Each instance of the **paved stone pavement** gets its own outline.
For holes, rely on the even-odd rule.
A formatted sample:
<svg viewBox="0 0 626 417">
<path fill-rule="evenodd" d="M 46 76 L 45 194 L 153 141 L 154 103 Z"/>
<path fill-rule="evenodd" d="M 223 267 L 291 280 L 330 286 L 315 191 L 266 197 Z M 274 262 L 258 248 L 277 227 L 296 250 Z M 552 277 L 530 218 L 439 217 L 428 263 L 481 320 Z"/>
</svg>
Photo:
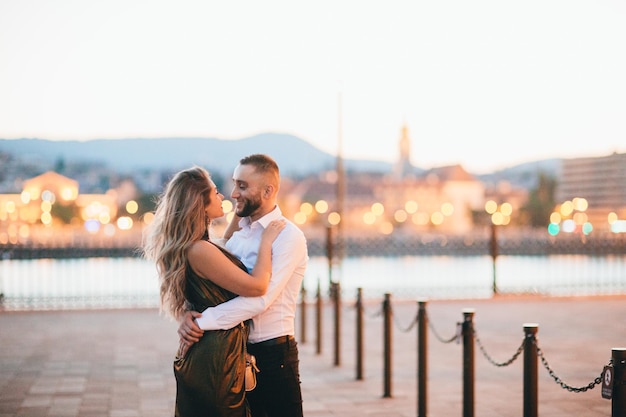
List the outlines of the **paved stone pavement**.
<svg viewBox="0 0 626 417">
<path fill-rule="evenodd" d="M 152 309 L 27 312 L 0 312 L 0 417 L 15 416 L 155 417 L 172 415 L 175 389 L 171 363 L 177 343 L 176 326 Z M 428 416 L 462 416 L 462 344 L 440 342 L 452 337 L 466 307 L 475 309 L 474 322 L 477 336 L 485 351 L 495 362 L 506 362 L 522 344 L 524 323 L 537 323 L 539 346 L 553 371 L 568 385 L 582 387 L 593 381 L 610 359 L 612 347 L 626 347 L 626 297 L 556 298 L 504 296 L 486 300 L 427 301 L 427 311 L 431 327 L 428 333 Z M 355 353 L 355 310 L 352 302 L 345 302 L 341 310 L 341 348 L 336 359 L 332 306 L 326 304 L 322 311 L 321 353 L 317 353 L 316 316 L 313 304 L 308 304 L 304 330 L 298 319 L 298 332 L 305 417 L 343 416 L 400 417 L 417 415 L 416 355 L 417 329 L 411 326 L 417 315 L 417 301 L 397 301 L 392 298 L 393 323 L 392 330 L 391 398 L 384 398 L 382 300 L 365 303 L 365 351 L 364 380 L 356 380 Z M 475 416 L 521 416 L 523 408 L 523 355 L 506 367 L 493 366 L 475 346 Z M 601 398 L 600 386 L 583 393 L 570 392 L 557 385 L 539 361 L 539 415 L 552 417 L 591 416 L 611 416 L 611 401 Z"/>
</svg>

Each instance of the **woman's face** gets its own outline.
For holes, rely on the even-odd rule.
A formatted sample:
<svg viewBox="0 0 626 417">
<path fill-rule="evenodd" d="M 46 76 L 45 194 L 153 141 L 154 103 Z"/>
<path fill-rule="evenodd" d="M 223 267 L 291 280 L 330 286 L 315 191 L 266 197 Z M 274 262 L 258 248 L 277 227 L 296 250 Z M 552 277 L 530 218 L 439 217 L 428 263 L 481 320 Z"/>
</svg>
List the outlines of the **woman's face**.
<svg viewBox="0 0 626 417">
<path fill-rule="evenodd" d="M 212 189 L 209 195 L 209 204 L 205 207 L 205 211 L 209 220 L 211 220 L 224 216 L 222 204 L 224 197 L 217 189 L 216 185 L 212 183 Z"/>
</svg>

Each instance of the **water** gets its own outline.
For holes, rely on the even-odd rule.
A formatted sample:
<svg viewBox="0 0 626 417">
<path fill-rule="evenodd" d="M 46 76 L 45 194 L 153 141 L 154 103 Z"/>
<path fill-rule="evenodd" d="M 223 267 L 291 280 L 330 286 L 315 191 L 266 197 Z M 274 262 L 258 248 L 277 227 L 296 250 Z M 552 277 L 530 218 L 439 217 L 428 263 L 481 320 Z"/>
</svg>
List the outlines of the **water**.
<svg viewBox="0 0 626 417">
<path fill-rule="evenodd" d="M 89 258 L 79 259 L 0 260 L 0 292 L 4 294 L 4 308 L 8 310 L 37 309 L 158 307 L 158 281 L 154 265 L 146 260 L 135 258 Z M 396 299 L 434 299 L 487 298 L 493 295 L 494 265 L 490 257 L 409 256 L 405 257 L 375 257 L 347 258 L 339 265 L 333 265 L 330 271 L 333 281 L 340 281 L 343 297 L 348 300 L 354 298 L 358 288 L 362 288 L 364 299 L 378 299 L 389 293 Z M 595 257 L 574 255 L 540 257 L 520 256 L 500 256 L 495 265 L 497 290 L 502 293 L 527 293 L 562 296 L 626 294 L 626 256 Z M 329 265 L 324 257 L 311 257 L 304 281 L 307 299 L 313 300 L 319 283 L 321 295 L 326 298 L 329 288 Z"/>
<path fill-rule="evenodd" d="M 0 262 L 0 290 L 4 295 L 4 304 L 6 309 L 39 309 L 84 308 L 158 307 L 158 282 L 154 265 L 142 259 L 130 258 L 84 258 L 77 259 L 4 260 Z"/>
<path fill-rule="evenodd" d="M 366 298 L 381 297 L 387 292 L 398 298 L 485 298 L 493 296 L 494 276 L 494 264 L 490 256 L 463 257 L 437 256 L 425 257 L 412 257 L 387 258 L 375 257 L 345 259 L 340 267 L 333 267 L 333 278 L 339 280 L 344 293 L 355 294 L 357 288 L 361 287 Z M 497 290 L 502 293 L 528 293 L 559 296 L 621 294 L 626 292 L 626 257 L 595 257 L 576 255 L 540 256 L 500 256 L 495 263 L 495 278 Z M 317 276 L 327 280 L 329 267 L 325 259 L 317 258 L 310 263 L 309 273 L 305 280 L 305 289 L 312 290 L 316 285 Z M 322 285 L 323 290 L 329 285 Z"/>
</svg>

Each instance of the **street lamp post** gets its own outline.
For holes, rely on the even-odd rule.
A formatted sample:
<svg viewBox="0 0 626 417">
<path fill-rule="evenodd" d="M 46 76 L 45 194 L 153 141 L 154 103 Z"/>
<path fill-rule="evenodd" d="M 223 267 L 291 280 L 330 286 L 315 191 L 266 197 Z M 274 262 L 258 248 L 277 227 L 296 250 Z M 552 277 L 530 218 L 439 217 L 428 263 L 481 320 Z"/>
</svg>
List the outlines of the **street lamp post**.
<svg viewBox="0 0 626 417">
<path fill-rule="evenodd" d="M 493 274 L 492 289 L 493 295 L 498 294 L 497 280 L 496 265 L 499 252 L 497 234 L 497 226 L 509 224 L 513 210 L 511 204 L 506 202 L 499 205 L 494 200 L 489 200 L 485 205 L 485 210 L 490 216 L 491 231 L 490 238 L 490 254 L 492 258 L 493 268 Z"/>
</svg>

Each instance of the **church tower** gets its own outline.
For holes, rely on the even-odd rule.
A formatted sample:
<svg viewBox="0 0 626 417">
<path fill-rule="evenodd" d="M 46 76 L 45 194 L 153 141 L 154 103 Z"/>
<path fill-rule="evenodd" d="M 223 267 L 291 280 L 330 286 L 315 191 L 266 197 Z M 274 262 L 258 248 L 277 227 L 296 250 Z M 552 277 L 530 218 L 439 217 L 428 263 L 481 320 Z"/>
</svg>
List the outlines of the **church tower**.
<svg viewBox="0 0 626 417">
<path fill-rule="evenodd" d="M 396 164 L 395 171 L 394 173 L 397 178 L 401 179 L 413 173 L 414 168 L 410 160 L 410 149 L 411 145 L 409 136 L 408 127 L 405 122 L 402 128 L 401 132 L 401 136 L 399 142 L 399 158 Z"/>
</svg>

